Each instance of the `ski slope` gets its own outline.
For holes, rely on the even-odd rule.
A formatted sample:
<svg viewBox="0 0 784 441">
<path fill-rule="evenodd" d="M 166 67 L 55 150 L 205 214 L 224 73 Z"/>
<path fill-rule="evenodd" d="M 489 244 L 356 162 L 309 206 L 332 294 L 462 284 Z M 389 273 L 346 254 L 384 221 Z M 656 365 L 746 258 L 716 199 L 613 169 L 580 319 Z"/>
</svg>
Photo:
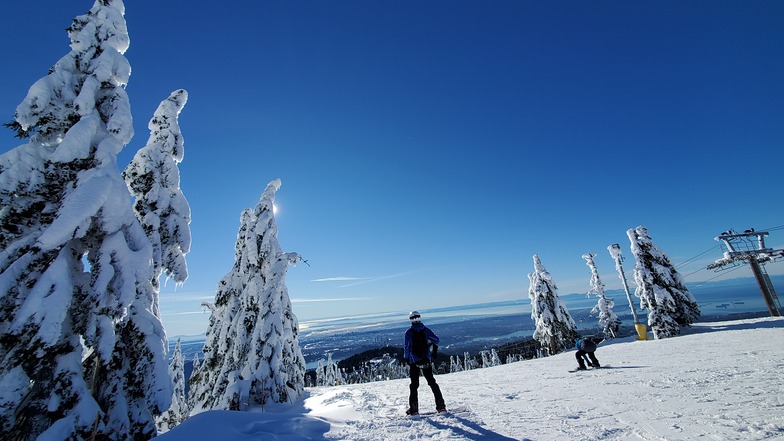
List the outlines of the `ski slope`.
<svg viewBox="0 0 784 441">
<path fill-rule="evenodd" d="M 601 344 L 595 354 L 608 369 L 568 373 L 576 364 L 573 351 L 551 357 L 436 377 L 450 408 L 468 407 L 470 412 L 414 418 L 403 416 L 407 406 L 408 380 L 308 389 L 305 399 L 291 405 L 275 406 L 263 412 L 210 411 L 195 416 L 159 438 L 163 441 L 208 440 L 236 441 L 265 440 L 316 440 L 333 439 L 366 441 L 423 439 L 434 440 L 742 440 L 784 439 L 784 318 L 760 319 L 696 324 L 683 335 L 665 340 L 637 341 L 625 340 Z M 434 408 L 432 395 L 424 380 L 420 388 L 420 411 Z"/>
</svg>

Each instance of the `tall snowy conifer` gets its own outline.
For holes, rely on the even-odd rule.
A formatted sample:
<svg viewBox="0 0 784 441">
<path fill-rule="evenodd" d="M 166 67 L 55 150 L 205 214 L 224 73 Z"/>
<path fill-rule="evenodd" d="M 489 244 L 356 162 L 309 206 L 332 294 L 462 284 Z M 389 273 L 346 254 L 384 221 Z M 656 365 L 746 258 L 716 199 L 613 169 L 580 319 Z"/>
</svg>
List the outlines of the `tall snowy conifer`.
<svg viewBox="0 0 784 441">
<path fill-rule="evenodd" d="M 290 402 L 301 396 L 304 390 L 305 363 L 298 342 L 298 322 L 293 312 L 285 283 L 285 277 L 289 264 L 294 264 L 301 258 L 295 253 L 283 253 L 277 239 L 277 229 L 273 212 L 274 197 L 281 184 L 277 179 L 268 185 L 255 209 L 243 211 L 235 249 L 235 266 L 219 283 L 214 304 L 210 305 L 212 313 L 203 352 L 205 357 L 191 383 L 191 402 L 195 412 L 211 409 L 239 409 L 271 403 Z"/>
<path fill-rule="evenodd" d="M 604 289 L 605 286 L 601 280 L 594 260 L 595 254 L 591 253 L 587 253 L 582 256 L 591 271 L 590 288 L 588 292 L 589 297 L 592 294 L 597 296 L 598 300 L 596 306 L 592 309 L 591 314 L 598 314 L 599 322 L 604 334 L 609 338 L 614 338 L 620 326 L 620 320 L 617 315 L 613 312 L 614 301 L 606 297 Z"/>
<path fill-rule="evenodd" d="M 162 415 L 157 418 L 158 426 L 162 431 L 167 431 L 178 425 L 186 419 L 188 415 L 188 407 L 185 394 L 185 382 L 184 359 L 181 347 L 181 340 L 178 338 L 169 367 L 169 374 L 173 384 L 173 389 L 172 402 L 170 406 Z"/>
<path fill-rule="evenodd" d="M 320 358 L 317 362 L 316 371 L 316 386 L 324 386 L 325 384 L 326 373 L 325 366 L 325 360 Z"/>
<path fill-rule="evenodd" d="M 326 363 L 325 372 L 325 384 L 323 385 L 330 386 L 335 386 L 337 382 L 337 370 L 338 370 L 337 366 L 332 359 L 332 354 L 328 352 L 328 358 Z"/>
<path fill-rule="evenodd" d="M 17 109 L 12 128 L 31 140 L 0 157 L 0 359 L 0 389 L 7 392 L 0 397 L 0 439 L 49 440 L 100 438 L 109 439 L 148 439 L 156 434 L 154 415 L 167 408 L 172 394 L 165 358 L 165 332 L 153 308 L 157 301 L 152 284 L 152 247 L 129 202 L 131 197 L 117 166 L 116 157 L 133 135 L 129 101 L 125 90 L 131 67 L 123 55 L 129 45 L 122 0 L 98 0 L 87 14 L 75 18 L 68 30 L 72 50 L 51 68 L 48 75 L 37 81 Z"/>
<path fill-rule="evenodd" d="M 150 136 L 145 147 L 139 150 L 124 171 L 123 176 L 135 199 L 134 210 L 152 243 L 154 271 L 153 284 L 158 288 L 160 276 L 163 271 L 177 283 L 183 283 L 188 277 L 185 255 L 190 251 L 191 238 L 189 226 L 190 220 L 190 208 L 181 190 L 178 165 L 184 157 L 183 141 L 178 122 L 178 117 L 188 98 L 187 92 L 181 89 L 173 92 L 166 100 L 162 101 L 148 125 Z"/>
<path fill-rule="evenodd" d="M 193 359 L 192 362 L 192 368 L 191 375 L 188 380 L 188 384 L 190 382 L 194 372 L 198 371 L 201 361 L 198 353 L 194 353 Z"/>
<path fill-rule="evenodd" d="M 533 336 L 542 346 L 548 348 L 550 355 L 554 355 L 562 348 L 570 346 L 578 336 L 576 325 L 563 302 L 559 299 L 555 282 L 542 264 L 538 255 L 533 255 L 535 272 L 527 275 L 530 281 L 529 296 L 531 300 L 532 311 L 531 316 L 537 326 Z"/>
<path fill-rule="evenodd" d="M 631 251 L 636 260 L 634 271 L 634 279 L 637 286 L 634 294 L 640 298 L 640 308 L 648 310 L 648 325 L 651 329 L 656 339 L 671 337 L 680 333 L 680 326 L 689 325 L 699 318 L 701 312 L 695 299 L 686 287 L 681 276 L 674 267 L 667 255 L 653 243 L 645 226 L 639 226 L 626 231 L 631 243 Z"/>
</svg>

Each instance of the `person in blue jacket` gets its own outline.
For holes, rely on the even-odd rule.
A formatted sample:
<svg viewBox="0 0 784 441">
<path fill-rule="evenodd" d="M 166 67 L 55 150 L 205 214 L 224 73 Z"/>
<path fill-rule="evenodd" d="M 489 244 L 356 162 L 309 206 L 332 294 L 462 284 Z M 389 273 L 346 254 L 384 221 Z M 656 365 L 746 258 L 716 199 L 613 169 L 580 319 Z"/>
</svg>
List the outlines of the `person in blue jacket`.
<svg viewBox="0 0 784 441">
<path fill-rule="evenodd" d="M 586 370 L 587 368 L 585 364 L 584 357 L 588 357 L 591 361 L 585 360 L 594 368 L 599 368 L 600 364 L 595 355 L 595 352 L 597 348 L 597 344 L 604 340 L 602 339 L 597 342 L 593 337 L 581 337 L 576 340 L 576 347 L 577 351 L 575 355 L 579 365 L 578 370 Z"/>
<path fill-rule="evenodd" d="M 418 415 L 418 392 L 420 372 L 423 374 L 434 395 L 437 412 L 447 411 L 442 394 L 433 374 L 432 359 L 436 357 L 439 339 L 434 332 L 421 323 L 421 316 L 418 311 L 413 311 L 408 315 L 412 326 L 405 332 L 404 349 L 404 358 L 410 367 L 410 384 L 409 409 L 405 412 L 409 415 Z"/>
</svg>

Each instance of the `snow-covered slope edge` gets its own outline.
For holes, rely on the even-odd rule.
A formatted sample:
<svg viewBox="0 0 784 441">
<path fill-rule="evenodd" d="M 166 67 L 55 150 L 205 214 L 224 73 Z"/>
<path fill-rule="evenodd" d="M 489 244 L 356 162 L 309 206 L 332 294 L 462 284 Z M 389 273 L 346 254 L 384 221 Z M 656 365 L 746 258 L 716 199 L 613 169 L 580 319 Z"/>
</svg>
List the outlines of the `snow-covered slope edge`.
<svg viewBox="0 0 784 441">
<path fill-rule="evenodd" d="M 450 407 L 468 406 L 472 412 L 414 420 L 403 416 L 407 401 L 408 380 L 399 380 L 337 387 L 309 389 L 305 402 L 273 408 L 264 413 L 210 411 L 192 418 L 160 438 L 164 441 L 202 439 L 234 441 L 257 439 L 299 440 L 304 439 L 389 440 L 405 439 L 590 440 L 772 439 L 784 436 L 784 318 L 762 319 L 696 324 L 686 335 L 659 341 L 622 341 L 600 345 L 596 355 L 608 369 L 574 373 L 566 372 L 576 365 L 572 351 L 552 357 L 436 377 Z M 435 405 L 424 381 L 420 389 L 420 409 L 425 410 Z"/>
</svg>

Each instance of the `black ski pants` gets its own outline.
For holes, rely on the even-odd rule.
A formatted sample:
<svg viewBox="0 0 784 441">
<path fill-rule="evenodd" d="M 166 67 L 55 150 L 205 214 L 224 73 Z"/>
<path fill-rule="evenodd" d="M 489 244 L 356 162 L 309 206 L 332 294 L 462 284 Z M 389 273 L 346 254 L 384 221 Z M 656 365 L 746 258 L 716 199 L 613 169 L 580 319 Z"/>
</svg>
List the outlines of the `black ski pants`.
<svg viewBox="0 0 784 441">
<path fill-rule="evenodd" d="M 434 377 L 432 363 L 428 363 L 427 365 L 421 367 L 414 364 L 410 365 L 410 376 L 411 382 L 410 386 L 409 407 L 411 411 L 418 412 L 418 392 L 420 372 L 423 374 L 434 395 L 437 410 L 445 409 L 445 405 L 443 397 L 439 387 Z"/>
<path fill-rule="evenodd" d="M 586 353 L 594 367 L 599 367 L 600 365 L 594 353 L 595 352 L 587 352 L 579 349 L 576 353 L 576 358 L 581 369 L 585 369 L 586 368 L 585 364 L 583 360 L 583 357 Z"/>
</svg>

